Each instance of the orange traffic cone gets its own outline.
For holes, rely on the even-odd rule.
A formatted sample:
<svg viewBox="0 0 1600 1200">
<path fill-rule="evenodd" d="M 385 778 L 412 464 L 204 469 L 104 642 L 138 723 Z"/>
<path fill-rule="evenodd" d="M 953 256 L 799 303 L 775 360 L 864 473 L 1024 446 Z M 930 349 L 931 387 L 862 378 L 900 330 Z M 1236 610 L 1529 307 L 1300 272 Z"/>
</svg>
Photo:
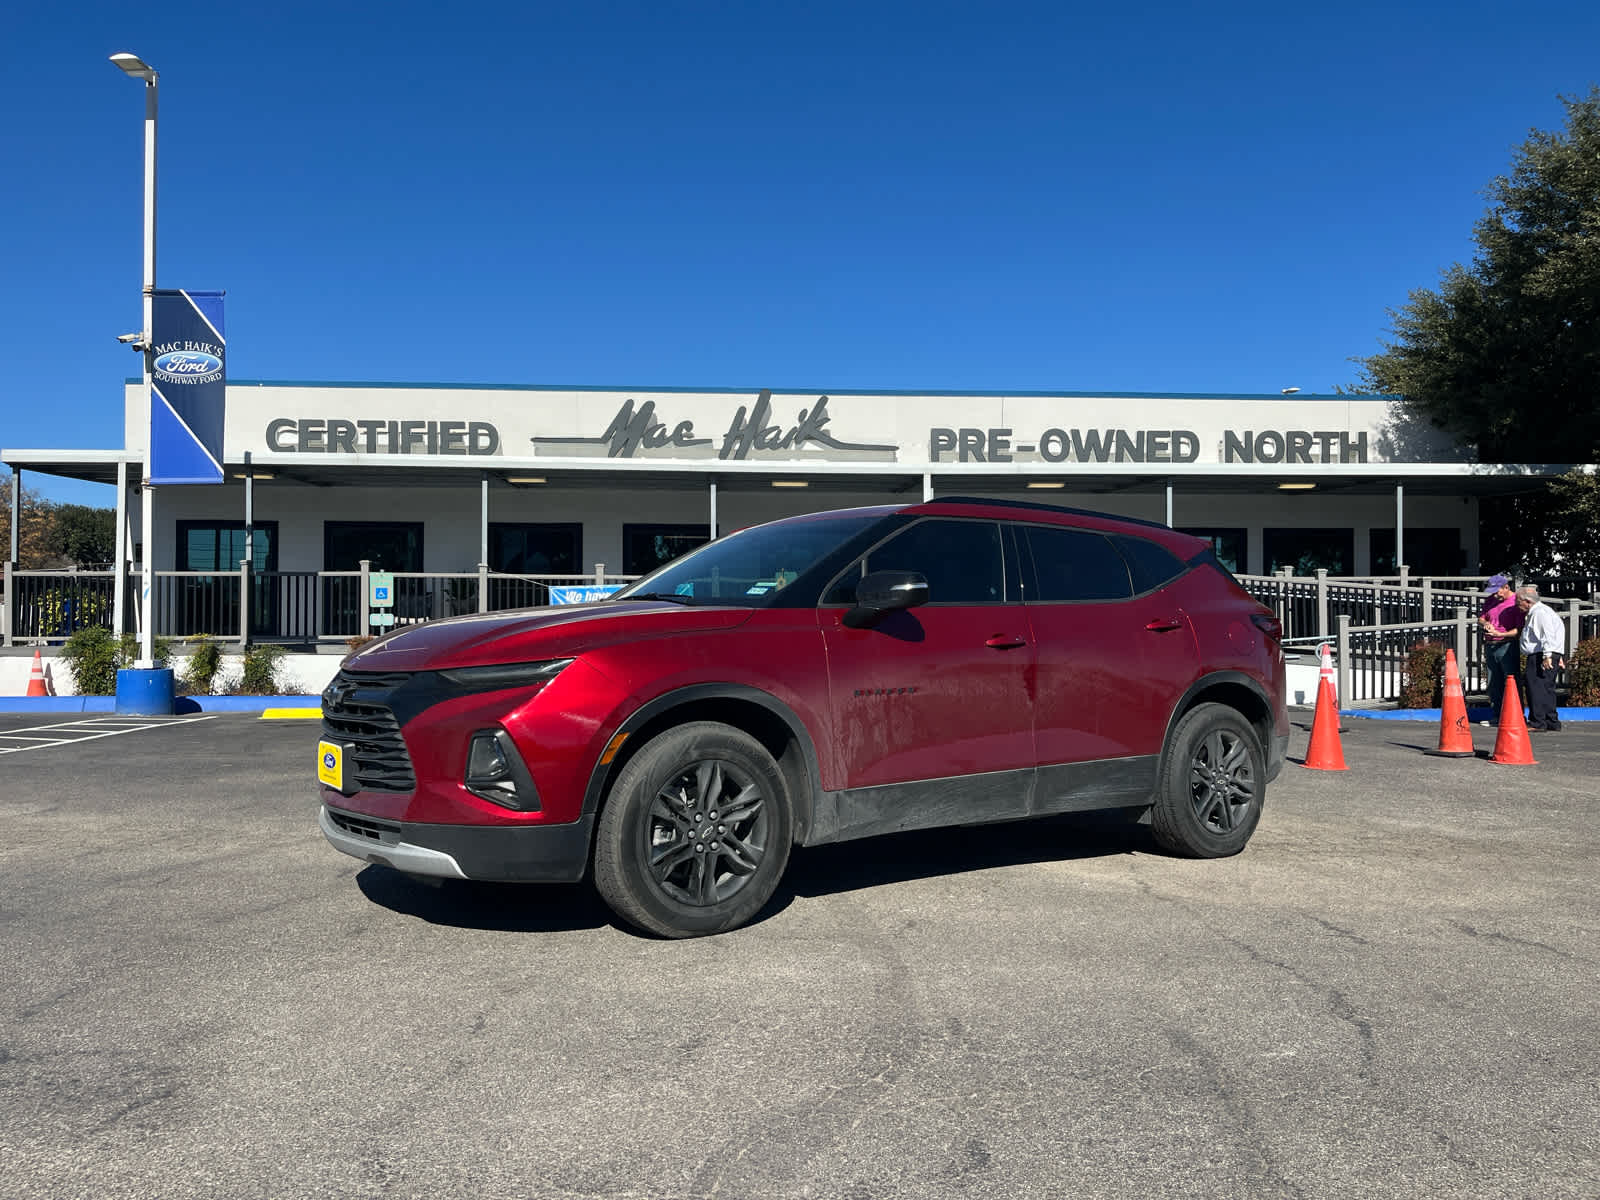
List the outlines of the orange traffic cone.
<svg viewBox="0 0 1600 1200">
<path fill-rule="evenodd" d="M 1505 765 L 1538 765 L 1533 756 L 1515 679 L 1508 677 L 1501 709 L 1499 728 L 1495 746 L 1489 758 L 1490 762 Z"/>
<path fill-rule="evenodd" d="M 50 695 L 44 673 L 41 654 L 36 646 L 26 696 L 29 697 L 46 697 Z"/>
<path fill-rule="evenodd" d="M 1318 697 L 1312 727 L 1309 747 L 1304 766 L 1311 769 L 1341 771 L 1346 769 L 1338 733 L 1338 713 L 1332 683 L 1326 676 L 1319 680 Z"/>
<path fill-rule="evenodd" d="M 1452 648 L 1447 649 L 1446 653 L 1439 748 L 1424 753 L 1436 756 L 1457 757 L 1475 757 L 1475 752 L 1465 705 L 1462 684 Z"/>
</svg>

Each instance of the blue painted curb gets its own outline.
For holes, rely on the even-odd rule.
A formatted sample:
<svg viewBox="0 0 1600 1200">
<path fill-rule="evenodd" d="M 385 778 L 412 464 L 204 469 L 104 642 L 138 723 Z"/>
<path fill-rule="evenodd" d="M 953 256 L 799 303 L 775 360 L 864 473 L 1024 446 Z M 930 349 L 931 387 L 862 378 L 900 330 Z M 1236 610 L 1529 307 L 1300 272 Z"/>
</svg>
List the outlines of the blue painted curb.
<svg viewBox="0 0 1600 1200">
<path fill-rule="evenodd" d="M 1428 722 L 1438 722 L 1442 720 L 1442 709 L 1403 709 L 1395 710 L 1373 709 L 1339 709 L 1341 717 L 1368 719 Z M 1600 707 L 1559 707 L 1556 712 L 1563 723 L 1570 721 L 1577 722 L 1600 721 Z M 1491 710 L 1474 708 L 1468 710 L 1468 719 L 1474 723 L 1491 720 Z"/>
<path fill-rule="evenodd" d="M 239 695 L 235 696 L 179 696 L 174 701 L 173 712 L 180 715 L 208 712 L 260 712 L 268 708 L 319 708 L 322 700 L 318 695 L 291 695 L 287 696 Z M 61 697 L 0 697 L 0 713 L 110 713 L 115 711 L 115 696 L 65 696 Z"/>
</svg>

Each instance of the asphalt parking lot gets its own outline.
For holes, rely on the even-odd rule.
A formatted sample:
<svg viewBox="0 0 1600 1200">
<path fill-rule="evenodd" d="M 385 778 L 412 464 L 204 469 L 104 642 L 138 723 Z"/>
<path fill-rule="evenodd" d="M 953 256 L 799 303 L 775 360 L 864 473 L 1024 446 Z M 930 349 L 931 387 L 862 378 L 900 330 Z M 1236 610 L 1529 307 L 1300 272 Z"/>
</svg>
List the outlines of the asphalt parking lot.
<svg viewBox="0 0 1600 1200">
<path fill-rule="evenodd" d="M 587 887 L 430 887 L 337 854 L 316 833 L 312 761 L 316 725 L 230 715 L 18 736 L 19 729 L 68 721 L 0 715 L 0 1162 L 1 1197 L 822 1197 L 1593 1197 L 1600 1193 L 1600 959 L 1596 872 L 1600 724 L 1535 737 L 1536 767 L 1425 757 L 1436 727 L 1348 720 L 1343 774 L 1287 766 L 1252 845 L 1237 859 L 1198 863 L 1161 856 L 1139 828 L 1086 819 L 913 835 L 799 852 L 775 903 L 749 928 L 698 942 L 651 941 L 616 927 Z M 1309 714 L 1299 714 L 1291 758 L 1304 757 Z"/>
</svg>

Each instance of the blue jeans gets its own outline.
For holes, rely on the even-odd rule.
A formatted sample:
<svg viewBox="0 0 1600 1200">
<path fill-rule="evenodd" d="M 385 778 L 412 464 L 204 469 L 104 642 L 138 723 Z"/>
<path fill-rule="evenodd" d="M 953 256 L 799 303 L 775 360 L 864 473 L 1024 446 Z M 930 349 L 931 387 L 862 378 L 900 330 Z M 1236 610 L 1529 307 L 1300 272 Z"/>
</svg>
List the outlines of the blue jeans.
<svg viewBox="0 0 1600 1200">
<path fill-rule="evenodd" d="M 1525 706 L 1524 682 L 1521 675 L 1519 639 L 1513 637 L 1496 642 L 1485 641 L 1485 658 L 1488 671 L 1488 694 L 1494 723 L 1499 723 L 1507 678 L 1515 681 L 1519 708 Z"/>
</svg>

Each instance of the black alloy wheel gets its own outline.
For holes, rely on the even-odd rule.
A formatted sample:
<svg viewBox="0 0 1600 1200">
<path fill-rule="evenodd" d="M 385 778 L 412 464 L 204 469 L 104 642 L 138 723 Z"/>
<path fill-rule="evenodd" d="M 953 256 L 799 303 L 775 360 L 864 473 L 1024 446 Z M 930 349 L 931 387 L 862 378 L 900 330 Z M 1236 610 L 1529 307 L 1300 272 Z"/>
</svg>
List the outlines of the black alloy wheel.
<svg viewBox="0 0 1600 1200">
<path fill-rule="evenodd" d="M 621 771 L 601 811 L 595 850 L 595 882 L 603 898 L 619 916 L 642 929 L 667 937 L 685 937 L 722 932 L 747 922 L 769 900 L 788 861 L 793 825 L 786 783 L 772 756 L 755 738 L 734 727 L 712 722 L 696 722 L 665 731 L 650 741 Z"/>
<path fill-rule="evenodd" d="M 1256 731 L 1238 711 L 1220 704 L 1203 704 L 1186 714 L 1176 725 L 1167 752 L 1160 789 L 1152 813 L 1152 831 L 1158 843 L 1172 852 L 1192 857 L 1219 857 L 1238 853 L 1247 843 L 1261 817 L 1266 783 L 1264 757 Z"/>
<path fill-rule="evenodd" d="M 652 877 L 660 890 L 685 904 L 706 906 L 730 899 L 750 883 L 765 856 L 771 831 L 767 799 L 759 782 L 734 761 L 724 758 L 703 758 L 687 765 L 655 793 L 646 821 L 640 827 Z"/>
</svg>

